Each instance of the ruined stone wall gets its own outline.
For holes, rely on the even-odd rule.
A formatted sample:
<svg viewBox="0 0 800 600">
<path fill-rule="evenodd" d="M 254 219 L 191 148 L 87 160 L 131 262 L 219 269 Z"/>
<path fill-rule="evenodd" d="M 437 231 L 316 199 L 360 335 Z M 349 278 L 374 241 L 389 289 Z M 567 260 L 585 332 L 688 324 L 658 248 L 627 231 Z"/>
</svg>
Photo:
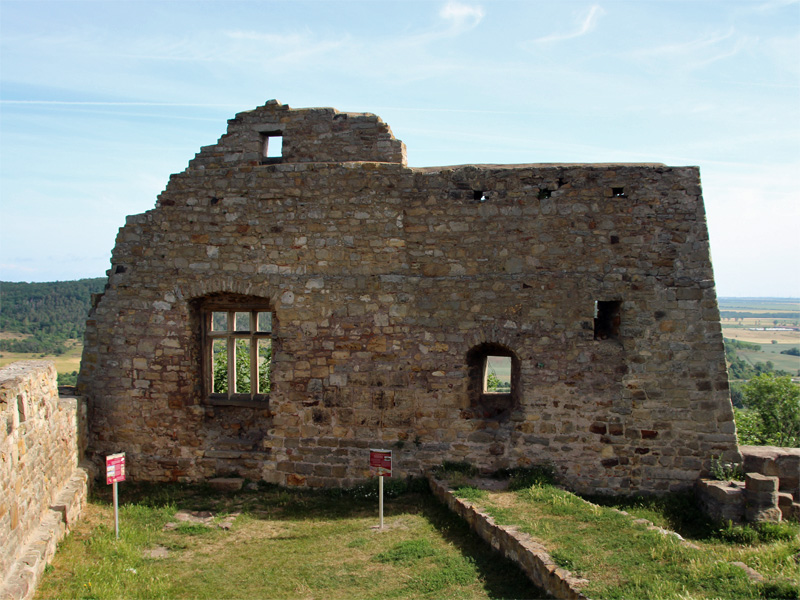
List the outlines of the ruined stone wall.
<svg viewBox="0 0 800 600">
<path fill-rule="evenodd" d="M 86 416 L 75 399 L 60 399 L 57 391 L 55 365 L 50 361 L 21 361 L 0 369 L 0 592 L 4 582 L 10 581 L 11 569 L 26 550 L 26 544 L 51 508 L 62 503 L 59 496 L 75 475 L 85 438 Z M 80 503 L 86 500 L 86 477 L 84 476 Z M 70 508 L 70 521 L 81 511 Z M 66 511 L 61 520 L 67 521 Z"/>
<path fill-rule="evenodd" d="M 489 470 L 551 461 L 575 489 L 598 492 L 664 491 L 689 487 L 714 456 L 738 457 L 698 169 L 657 165 L 482 165 L 412 169 L 404 166 L 402 147 L 377 117 L 341 118 L 331 109 L 292 110 L 270 102 L 253 112 L 237 115 L 218 145 L 205 148 L 183 173 L 172 176 L 155 209 L 129 218 L 117 237 L 107 289 L 90 314 L 79 386 L 89 396 L 92 412 L 92 450 L 96 456 L 126 450 L 133 478 L 194 480 L 233 473 L 288 484 L 316 486 L 349 485 L 366 476 L 368 447 L 393 447 L 396 475 L 416 474 L 445 460 L 467 461 Z M 268 402 L 214 403 L 203 386 L 201 306 L 222 293 L 260 302 L 273 313 L 273 385 Z M 475 391 L 474 362 L 498 351 L 513 358 L 513 387 L 508 397 L 488 398 Z M 281 161 L 259 159 L 256 137 L 279 121 L 284 127 L 284 157 Z M 618 312 L 612 334 L 596 335 L 595 302 L 612 304 Z M 236 139 L 253 144 L 237 152 Z"/>
</svg>

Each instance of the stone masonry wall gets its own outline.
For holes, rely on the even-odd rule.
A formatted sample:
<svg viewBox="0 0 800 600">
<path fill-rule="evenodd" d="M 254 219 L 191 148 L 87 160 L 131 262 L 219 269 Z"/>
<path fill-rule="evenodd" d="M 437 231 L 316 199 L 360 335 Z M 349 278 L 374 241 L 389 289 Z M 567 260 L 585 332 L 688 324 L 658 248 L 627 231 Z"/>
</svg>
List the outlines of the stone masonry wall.
<svg viewBox="0 0 800 600">
<path fill-rule="evenodd" d="M 370 115 L 346 116 L 331 109 L 292 110 L 273 101 L 253 111 L 237 115 L 217 145 L 204 148 L 183 173 L 172 176 L 155 209 L 129 218 L 117 237 L 107 287 L 90 314 L 79 385 L 90 401 L 92 455 L 126 451 L 130 476 L 150 480 L 198 480 L 230 474 L 294 485 L 321 486 L 350 485 L 368 475 L 368 447 L 393 447 L 395 475 L 417 474 L 445 460 L 468 461 L 486 470 L 550 462 L 575 489 L 596 492 L 654 492 L 688 488 L 716 456 L 738 460 L 698 169 L 651 164 L 478 165 L 406 168 L 403 148 L 380 119 Z M 223 295 L 259 302 L 273 314 L 272 389 L 267 402 L 214 403 L 203 385 L 202 306 Z M 495 353 L 512 357 L 512 393 L 490 399 L 475 391 L 474 362 Z M 263 159 L 258 143 L 281 125 L 284 159 Z M 594 309 L 598 301 L 616 308 L 614 331 L 597 335 Z"/>
<path fill-rule="evenodd" d="M 15 563 L 29 552 L 27 546 L 42 522 L 54 506 L 61 514 L 60 521 L 69 525 L 81 510 L 71 498 L 65 498 L 62 494 L 76 476 L 79 457 L 85 444 L 86 410 L 74 399 L 60 399 L 57 391 L 55 365 L 49 361 L 21 361 L 0 369 L 0 591 L 13 592 L 3 588 L 3 582 L 9 583 Z M 86 500 L 86 475 L 76 478 L 83 481 L 83 492 L 69 494 Z M 25 597 L 26 592 L 11 597 Z"/>
</svg>

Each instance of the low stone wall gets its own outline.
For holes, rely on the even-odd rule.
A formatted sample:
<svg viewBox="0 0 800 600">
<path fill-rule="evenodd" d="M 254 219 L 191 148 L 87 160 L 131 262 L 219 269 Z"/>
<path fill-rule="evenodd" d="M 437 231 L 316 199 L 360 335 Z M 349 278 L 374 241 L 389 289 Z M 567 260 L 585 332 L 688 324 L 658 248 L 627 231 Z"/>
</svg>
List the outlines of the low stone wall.
<svg viewBox="0 0 800 600">
<path fill-rule="evenodd" d="M 586 596 L 580 592 L 579 585 L 586 582 L 574 577 L 567 571 L 557 566 L 544 547 L 527 534 L 513 527 L 496 524 L 492 517 L 474 507 L 470 502 L 457 498 L 445 483 L 429 477 L 430 486 L 435 496 L 468 523 L 473 530 L 496 550 L 517 564 L 533 583 L 555 598 L 570 600 L 587 600 Z"/>
<path fill-rule="evenodd" d="M 696 488 L 699 500 L 705 511 L 713 518 L 720 521 L 747 522 L 777 521 L 790 518 L 800 519 L 800 448 L 788 448 L 765 446 L 739 446 L 743 459 L 743 469 L 746 474 L 744 482 L 730 481 L 698 480 Z"/>
<path fill-rule="evenodd" d="M 753 472 L 772 477 L 777 477 L 779 481 L 778 492 L 782 494 L 790 494 L 795 502 L 800 502 L 800 448 L 789 448 L 769 446 L 739 446 L 743 459 L 743 470 L 748 473 Z"/>
<path fill-rule="evenodd" d="M 89 477 L 85 469 L 79 467 L 86 440 L 86 404 L 75 398 L 59 398 L 56 371 L 52 361 L 21 361 L 0 369 L 0 598 L 30 598 L 47 562 L 53 556 L 57 544 L 79 516 L 86 501 Z"/>
</svg>

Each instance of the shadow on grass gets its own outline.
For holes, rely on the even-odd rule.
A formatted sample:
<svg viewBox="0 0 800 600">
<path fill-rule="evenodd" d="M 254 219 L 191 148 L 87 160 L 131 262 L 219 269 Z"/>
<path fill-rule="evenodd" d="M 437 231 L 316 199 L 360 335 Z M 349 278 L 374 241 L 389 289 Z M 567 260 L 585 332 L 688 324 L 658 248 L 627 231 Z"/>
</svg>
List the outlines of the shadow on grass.
<svg viewBox="0 0 800 600">
<path fill-rule="evenodd" d="M 177 510 L 208 511 L 218 514 L 245 512 L 255 519 L 276 520 L 336 520 L 374 517 L 378 521 L 377 484 L 372 482 L 347 490 L 296 490 L 263 483 L 238 492 L 224 493 L 204 485 L 136 483 L 120 484 L 120 503 L 157 508 L 173 507 Z M 407 515 L 419 515 L 430 523 L 440 535 L 468 561 L 474 565 L 484 589 L 491 598 L 548 598 L 545 593 L 533 585 L 514 563 L 495 552 L 473 532 L 465 522 L 451 512 L 432 495 L 425 480 L 417 479 L 405 481 L 394 481 L 386 485 L 384 506 L 386 520 Z M 95 486 L 93 493 L 94 501 L 106 504 L 112 503 L 111 486 Z"/>
</svg>

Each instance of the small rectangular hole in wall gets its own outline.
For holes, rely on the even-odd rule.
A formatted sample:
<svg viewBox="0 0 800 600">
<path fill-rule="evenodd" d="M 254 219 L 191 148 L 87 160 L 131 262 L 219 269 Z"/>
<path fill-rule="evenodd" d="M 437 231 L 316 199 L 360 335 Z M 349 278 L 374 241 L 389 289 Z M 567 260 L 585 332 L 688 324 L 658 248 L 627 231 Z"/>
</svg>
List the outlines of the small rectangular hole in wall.
<svg viewBox="0 0 800 600">
<path fill-rule="evenodd" d="M 280 162 L 283 156 L 283 141 L 282 143 L 283 136 L 279 133 L 269 133 L 265 134 L 262 134 L 262 157 L 265 162 Z"/>
<path fill-rule="evenodd" d="M 544 188 L 543 189 L 539 189 L 538 196 L 537 196 L 539 200 L 546 199 L 550 198 L 552 194 L 552 191 L 548 189 Z"/>
<path fill-rule="evenodd" d="M 474 190 L 473 193 L 473 199 L 480 202 L 484 202 L 487 200 L 487 196 L 485 192 L 481 190 Z"/>
<path fill-rule="evenodd" d="M 612 187 L 612 196 L 617 197 L 626 197 L 626 195 L 623 187 Z"/>
<path fill-rule="evenodd" d="M 512 361 L 511 357 L 505 356 L 487 356 L 486 359 L 484 375 L 484 393 L 511 393 L 511 375 Z"/>
<path fill-rule="evenodd" d="M 620 315 L 622 301 L 613 300 L 615 301 L 596 301 L 594 309 L 594 340 L 618 339 L 619 335 L 619 331 L 621 320 Z"/>
</svg>

